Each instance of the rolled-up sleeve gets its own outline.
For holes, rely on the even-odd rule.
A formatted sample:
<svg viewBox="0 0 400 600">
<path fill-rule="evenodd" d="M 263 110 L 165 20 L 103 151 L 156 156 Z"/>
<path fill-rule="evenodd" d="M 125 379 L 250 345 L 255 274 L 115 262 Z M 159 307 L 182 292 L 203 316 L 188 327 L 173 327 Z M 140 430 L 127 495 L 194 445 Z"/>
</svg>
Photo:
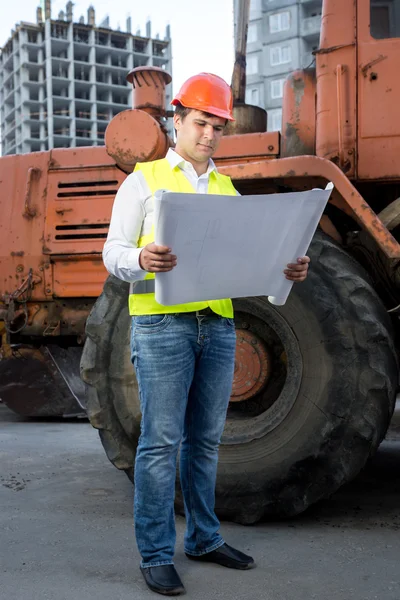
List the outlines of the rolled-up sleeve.
<svg viewBox="0 0 400 600">
<path fill-rule="evenodd" d="M 124 281 L 131 282 L 144 279 L 146 271 L 142 270 L 139 264 L 139 256 L 142 249 L 137 247 L 145 215 L 144 199 L 142 190 L 136 173 L 131 173 L 121 185 L 116 195 L 113 206 L 111 220 L 108 234 L 102 253 L 104 265 L 109 273 Z"/>
</svg>

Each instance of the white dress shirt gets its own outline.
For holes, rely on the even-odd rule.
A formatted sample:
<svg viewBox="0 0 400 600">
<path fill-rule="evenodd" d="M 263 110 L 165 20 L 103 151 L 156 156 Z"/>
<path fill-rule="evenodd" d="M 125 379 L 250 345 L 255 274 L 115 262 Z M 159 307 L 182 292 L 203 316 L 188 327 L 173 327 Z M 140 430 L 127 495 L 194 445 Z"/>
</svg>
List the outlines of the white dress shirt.
<svg viewBox="0 0 400 600">
<path fill-rule="evenodd" d="M 144 279 L 147 272 L 142 269 L 139 264 L 139 256 L 142 249 L 137 247 L 138 241 L 142 236 L 150 234 L 152 229 L 154 213 L 153 198 L 142 172 L 138 171 L 130 174 L 121 185 L 116 195 L 113 206 L 111 220 L 108 235 L 103 250 L 103 259 L 105 266 L 109 273 L 124 281 L 131 282 Z M 173 150 L 169 149 L 166 157 L 172 169 L 178 166 L 182 171 L 197 193 L 207 193 L 210 173 L 216 169 L 214 162 L 210 158 L 207 172 L 198 176 L 192 164 L 186 161 Z"/>
</svg>

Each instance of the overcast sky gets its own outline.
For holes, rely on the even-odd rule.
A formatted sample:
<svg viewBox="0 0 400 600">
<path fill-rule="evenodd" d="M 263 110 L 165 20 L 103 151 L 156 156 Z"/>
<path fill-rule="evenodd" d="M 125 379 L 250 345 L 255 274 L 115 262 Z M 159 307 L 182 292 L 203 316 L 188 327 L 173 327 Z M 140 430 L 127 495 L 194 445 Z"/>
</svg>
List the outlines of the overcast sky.
<svg viewBox="0 0 400 600">
<path fill-rule="evenodd" d="M 193 74 L 203 71 L 212 72 L 221 76 L 230 84 L 233 65 L 233 0 L 202 0 L 198 3 L 194 0 L 144 0 L 140 1 L 130 0 L 97 0 L 92 3 L 96 12 L 96 26 L 108 15 L 110 19 L 110 27 L 114 29 L 119 25 L 122 31 L 126 30 L 126 19 L 129 14 L 132 19 L 132 32 L 135 33 L 138 27 L 144 35 L 147 18 L 152 20 L 152 37 L 159 33 L 164 38 L 166 25 L 170 23 L 171 29 L 173 61 L 173 88 L 175 93 L 183 81 Z M 19 0 L 12 2 L 1 0 L 2 6 L 0 24 L 0 47 L 4 46 L 16 24 L 21 21 L 36 22 L 36 11 L 39 1 L 31 0 Z M 91 2 L 78 0 L 74 4 L 73 12 L 76 23 L 82 14 L 87 22 L 87 10 Z M 67 1 L 52 0 L 52 18 L 57 18 L 59 11 L 65 9 Z"/>
</svg>

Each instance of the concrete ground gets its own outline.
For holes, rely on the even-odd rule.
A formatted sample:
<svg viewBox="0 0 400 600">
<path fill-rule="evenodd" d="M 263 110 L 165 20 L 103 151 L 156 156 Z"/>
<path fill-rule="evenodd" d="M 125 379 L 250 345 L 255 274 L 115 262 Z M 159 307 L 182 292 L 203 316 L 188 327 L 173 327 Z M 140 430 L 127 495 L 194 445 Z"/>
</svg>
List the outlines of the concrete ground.
<svg viewBox="0 0 400 600">
<path fill-rule="evenodd" d="M 134 541 L 131 512 L 132 488 L 126 476 L 111 466 L 104 454 L 97 434 L 87 422 L 25 421 L 0 404 L 0 597 L 9 600 L 143 600 L 159 597 L 146 589 L 138 568 L 139 558 Z M 184 557 L 182 541 L 184 519 L 177 517 L 178 539 L 176 565 L 186 586 L 188 599 L 200 600 L 400 600 L 400 427 L 392 430 L 373 461 L 359 477 L 326 501 L 296 519 L 263 523 L 249 528 L 223 522 L 222 532 L 229 543 L 253 555 L 257 562 L 257 569 L 243 572 L 190 562 Z"/>
</svg>

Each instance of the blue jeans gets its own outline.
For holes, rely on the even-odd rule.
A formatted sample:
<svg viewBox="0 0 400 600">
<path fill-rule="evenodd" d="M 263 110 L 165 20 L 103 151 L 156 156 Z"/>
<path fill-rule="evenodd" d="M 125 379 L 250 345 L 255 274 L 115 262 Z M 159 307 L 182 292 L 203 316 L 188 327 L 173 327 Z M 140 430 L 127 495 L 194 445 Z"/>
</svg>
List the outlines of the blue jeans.
<svg viewBox="0 0 400 600">
<path fill-rule="evenodd" d="M 131 350 L 138 383 L 142 416 L 141 427 L 135 462 L 135 494 L 134 505 L 136 537 L 143 567 L 172 564 L 176 537 L 174 511 L 174 503 L 177 457 L 180 446 L 180 475 L 186 515 L 185 552 L 192 555 L 199 555 L 212 551 L 224 543 L 219 531 L 220 524 L 214 512 L 215 492 L 219 445 L 224 426 L 232 386 L 236 339 L 233 319 L 174 315 L 132 316 Z"/>
</svg>

